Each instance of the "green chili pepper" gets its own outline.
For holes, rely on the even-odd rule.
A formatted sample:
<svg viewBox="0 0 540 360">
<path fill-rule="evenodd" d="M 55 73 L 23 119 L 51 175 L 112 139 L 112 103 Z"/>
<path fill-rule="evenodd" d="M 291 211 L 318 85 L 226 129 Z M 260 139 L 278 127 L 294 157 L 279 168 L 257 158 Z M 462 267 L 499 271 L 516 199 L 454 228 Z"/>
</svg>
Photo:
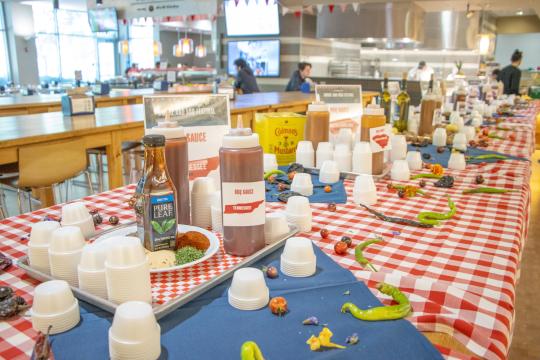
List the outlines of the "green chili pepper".
<svg viewBox="0 0 540 360">
<path fill-rule="evenodd" d="M 359 308 L 354 304 L 349 302 L 343 304 L 341 311 L 342 313 L 349 312 L 357 319 L 368 321 L 391 320 L 403 318 L 411 312 L 412 308 L 408 299 L 397 287 L 384 283 L 377 284 L 377 289 L 383 294 L 391 296 L 399 304 L 397 305 L 376 307 L 364 310 Z"/>
<path fill-rule="evenodd" d="M 496 139 L 505 140 L 505 137 L 502 137 L 496 134 L 492 133 L 490 134 L 488 134 L 488 138 Z"/>
<path fill-rule="evenodd" d="M 433 225 L 439 225 L 441 220 L 447 220 L 452 218 L 456 213 L 457 209 L 454 203 L 448 195 L 448 205 L 450 209 L 447 213 L 427 212 L 420 212 L 418 215 L 418 219 L 421 223 Z"/>
<path fill-rule="evenodd" d="M 497 125 L 496 130 L 505 131 L 510 131 L 513 129 L 498 126 Z"/>
<path fill-rule="evenodd" d="M 260 349 L 256 343 L 252 341 L 247 341 L 242 344 L 241 351 L 241 360 L 264 360 L 264 358 Z"/>
<path fill-rule="evenodd" d="M 483 154 L 485 155 L 469 156 L 466 158 L 469 160 L 475 160 L 494 159 L 502 159 L 500 160 L 508 159 L 508 157 L 504 155 L 496 154 Z"/>
<path fill-rule="evenodd" d="M 271 170 L 271 171 L 264 173 L 264 180 L 267 180 L 270 176 L 275 175 L 285 175 L 287 174 L 283 171 L 279 170 Z"/>
<path fill-rule="evenodd" d="M 442 176 L 443 175 L 438 175 L 430 173 L 421 173 L 423 174 L 418 174 L 411 176 L 411 180 L 422 178 L 440 179 Z"/>
<path fill-rule="evenodd" d="M 478 187 L 480 188 L 476 188 L 466 189 L 462 191 L 462 194 L 468 194 L 485 193 L 502 194 L 510 192 L 514 192 L 514 190 L 497 188 L 485 187 Z"/>
<path fill-rule="evenodd" d="M 355 247 L 355 258 L 357 262 L 364 266 L 370 267 L 374 272 L 378 272 L 377 271 L 371 263 L 370 261 L 365 258 L 363 254 L 363 250 L 370 245 L 374 243 L 376 243 L 382 241 L 382 239 L 379 238 L 375 239 L 368 240 L 360 244 Z"/>
</svg>

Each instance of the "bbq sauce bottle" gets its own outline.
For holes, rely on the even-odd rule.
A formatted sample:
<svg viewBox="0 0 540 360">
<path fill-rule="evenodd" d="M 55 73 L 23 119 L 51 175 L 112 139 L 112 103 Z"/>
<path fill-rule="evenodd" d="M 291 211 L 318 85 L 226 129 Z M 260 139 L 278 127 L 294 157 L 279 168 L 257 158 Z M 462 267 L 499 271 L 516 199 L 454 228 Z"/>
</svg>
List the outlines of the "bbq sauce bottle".
<svg viewBox="0 0 540 360">
<path fill-rule="evenodd" d="M 230 130 L 229 134 L 223 136 L 223 144 L 219 151 L 220 159 L 221 189 L 222 196 L 224 247 L 225 251 L 230 254 L 240 256 L 248 256 L 265 247 L 264 233 L 265 213 L 265 187 L 263 177 L 263 151 L 259 143 L 258 135 L 247 128 L 242 128 L 241 118 L 238 118 L 238 128 Z"/>
<path fill-rule="evenodd" d="M 162 135 L 146 135 L 143 139 L 143 143 L 145 147 L 145 171 L 142 181 L 142 191 L 140 195 L 142 213 L 141 224 L 138 223 L 138 233 L 143 242 L 145 248 L 150 251 L 167 250 L 174 250 L 176 245 L 176 233 L 177 229 L 176 210 L 176 190 L 168 172 L 165 159 L 165 137 Z"/>
</svg>

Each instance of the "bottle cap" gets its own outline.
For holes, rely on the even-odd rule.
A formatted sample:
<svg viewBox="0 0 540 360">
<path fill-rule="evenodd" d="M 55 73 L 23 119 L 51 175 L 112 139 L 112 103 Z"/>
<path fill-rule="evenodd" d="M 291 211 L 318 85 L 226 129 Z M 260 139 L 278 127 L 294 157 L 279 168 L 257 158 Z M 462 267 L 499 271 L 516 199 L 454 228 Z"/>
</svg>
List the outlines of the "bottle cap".
<svg viewBox="0 0 540 360">
<path fill-rule="evenodd" d="M 252 132 L 251 128 L 244 128 L 242 115 L 238 115 L 237 120 L 237 127 L 230 129 L 228 134 L 224 135 L 222 143 L 222 146 L 226 148 L 250 148 L 254 147 L 259 146 L 259 138 L 258 134 Z"/>
<path fill-rule="evenodd" d="M 316 101 L 311 104 L 308 105 L 307 111 L 310 112 L 328 112 L 328 105 L 321 101 Z"/>
<path fill-rule="evenodd" d="M 154 147 L 164 146 L 165 144 L 165 136 L 158 134 L 152 134 L 148 135 L 143 136 L 143 143 L 145 146 Z"/>
<path fill-rule="evenodd" d="M 177 121 L 158 121 L 158 125 L 145 131 L 147 135 L 152 134 L 156 134 L 163 135 L 167 139 L 174 139 L 181 138 L 185 137 L 185 133 L 183 127 L 178 125 Z"/>
</svg>

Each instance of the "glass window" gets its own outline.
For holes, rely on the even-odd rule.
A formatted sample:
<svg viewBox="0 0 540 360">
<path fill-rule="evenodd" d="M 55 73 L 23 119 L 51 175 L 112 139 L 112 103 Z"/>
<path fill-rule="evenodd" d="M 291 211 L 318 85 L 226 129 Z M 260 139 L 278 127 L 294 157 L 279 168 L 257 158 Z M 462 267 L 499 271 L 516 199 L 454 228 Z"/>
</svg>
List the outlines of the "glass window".
<svg viewBox="0 0 540 360">
<path fill-rule="evenodd" d="M 152 20 L 145 21 L 144 19 L 138 20 L 138 19 L 129 27 L 130 51 L 131 63 L 137 63 L 140 69 L 149 68 L 153 68 L 155 65 L 154 61 L 153 48 L 154 30 Z"/>
<path fill-rule="evenodd" d="M 6 36 L 5 27 L 3 20 L 4 19 L 3 10 L 3 1 L 0 5 L 0 83 L 5 83 L 10 79 L 9 72 L 9 62 L 8 57 Z"/>
<path fill-rule="evenodd" d="M 101 34 L 92 33 L 89 25 L 87 12 L 63 9 L 59 9 L 55 12 L 50 4 L 38 4 L 33 6 L 33 12 L 36 35 L 36 45 L 38 56 L 39 77 L 43 80 L 73 80 L 75 76 L 75 70 L 81 70 L 83 81 L 94 81 L 99 78 L 104 80 L 114 77 L 115 71 L 115 61 L 114 44 L 112 40 L 116 38 L 116 32 Z M 112 47 L 113 51 L 102 45 L 98 51 L 99 39 L 111 39 L 109 47 Z"/>
</svg>

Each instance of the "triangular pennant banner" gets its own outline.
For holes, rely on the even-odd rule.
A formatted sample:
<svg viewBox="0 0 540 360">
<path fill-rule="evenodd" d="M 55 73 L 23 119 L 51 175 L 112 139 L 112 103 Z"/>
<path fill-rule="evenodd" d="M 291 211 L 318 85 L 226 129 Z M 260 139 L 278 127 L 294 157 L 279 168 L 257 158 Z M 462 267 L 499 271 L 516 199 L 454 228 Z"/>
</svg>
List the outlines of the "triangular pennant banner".
<svg viewBox="0 0 540 360">
<path fill-rule="evenodd" d="M 312 15 L 313 15 L 313 7 L 311 5 L 307 5 L 309 6 L 304 7 L 304 13 L 306 13 Z"/>
<path fill-rule="evenodd" d="M 323 8 L 323 5 L 321 4 L 320 4 L 316 5 L 316 6 L 318 13 L 321 13 Z"/>
<path fill-rule="evenodd" d="M 357 3 L 353 3 L 352 5 L 351 3 L 354 12 L 358 12 L 359 6 L 361 4 Z"/>
<path fill-rule="evenodd" d="M 249 0 L 245 0 L 246 5 L 249 5 Z"/>
<path fill-rule="evenodd" d="M 282 14 L 283 16 L 287 14 L 289 11 L 290 10 L 286 7 L 282 7 Z"/>
<path fill-rule="evenodd" d="M 300 18 L 301 14 L 302 16 L 302 11 L 298 10 L 296 11 L 294 11 L 294 13 L 295 17 Z"/>
<path fill-rule="evenodd" d="M 333 4 L 329 4 L 328 7 L 330 13 L 333 13 L 334 9 L 334 5 Z"/>
<path fill-rule="evenodd" d="M 347 5 L 349 4 L 340 4 L 339 6 L 342 12 L 345 12 L 347 8 Z"/>
<path fill-rule="evenodd" d="M 235 6 L 238 6 L 238 4 L 240 0 L 234 0 L 235 4 Z"/>
</svg>

